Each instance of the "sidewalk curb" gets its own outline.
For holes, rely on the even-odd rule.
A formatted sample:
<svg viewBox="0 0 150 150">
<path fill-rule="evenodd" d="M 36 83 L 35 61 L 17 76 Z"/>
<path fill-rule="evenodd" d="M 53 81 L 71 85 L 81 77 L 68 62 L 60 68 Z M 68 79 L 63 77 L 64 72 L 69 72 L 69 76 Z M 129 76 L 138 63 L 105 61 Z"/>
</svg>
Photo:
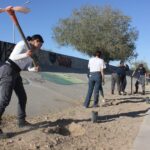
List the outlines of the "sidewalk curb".
<svg viewBox="0 0 150 150">
<path fill-rule="evenodd" d="M 141 126 L 138 134 L 136 138 L 135 139 L 134 143 L 133 144 L 133 149 L 131 150 L 150 150 L 150 109 L 149 109 L 146 114 L 146 116 L 145 116 Z"/>
</svg>

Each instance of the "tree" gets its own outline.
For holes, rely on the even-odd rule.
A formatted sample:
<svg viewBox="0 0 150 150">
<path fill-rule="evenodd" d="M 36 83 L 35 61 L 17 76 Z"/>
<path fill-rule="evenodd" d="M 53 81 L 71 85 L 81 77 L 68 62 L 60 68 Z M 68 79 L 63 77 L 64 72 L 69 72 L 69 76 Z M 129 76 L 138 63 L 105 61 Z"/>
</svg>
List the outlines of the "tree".
<svg viewBox="0 0 150 150">
<path fill-rule="evenodd" d="M 135 41 L 137 40 L 138 34 L 137 30 L 133 27 L 131 25 L 131 18 L 127 16 L 123 15 L 122 11 L 112 9 L 110 6 L 101 7 L 95 6 L 91 6 L 87 5 L 89 6 L 84 6 L 79 9 L 80 10 L 74 9 L 72 15 L 68 18 L 59 20 L 59 22 L 57 26 L 53 28 L 53 37 L 59 45 L 64 46 L 71 46 L 77 50 L 90 56 L 94 54 L 97 49 L 101 49 L 105 57 L 106 61 L 113 60 L 129 60 L 134 58 L 137 54 L 135 50 Z"/>
</svg>

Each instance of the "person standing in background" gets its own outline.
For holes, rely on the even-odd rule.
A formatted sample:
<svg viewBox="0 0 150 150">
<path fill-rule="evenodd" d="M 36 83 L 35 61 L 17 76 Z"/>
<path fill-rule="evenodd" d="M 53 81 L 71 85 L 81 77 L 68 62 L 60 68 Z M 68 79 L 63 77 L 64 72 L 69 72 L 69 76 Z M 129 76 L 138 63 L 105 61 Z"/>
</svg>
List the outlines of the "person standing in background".
<svg viewBox="0 0 150 150">
<path fill-rule="evenodd" d="M 88 67 L 90 71 L 89 76 L 88 91 L 86 97 L 86 98 L 83 105 L 84 105 L 85 108 L 88 108 L 90 103 L 91 98 L 93 91 L 94 88 L 94 102 L 93 107 L 98 107 L 99 97 L 99 93 L 101 85 L 102 87 L 102 82 L 104 82 L 104 70 L 103 72 L 104 66 L 104 60 L 100 58 L 102 54 L 101 51 L 96 51 L 95 55 L 89 60 Z"/>
<path fill-rule="evenodd" d="M 135 85 L 135 90 L 134 94 L 138 93 L 139 85 L 140 83 L 142 87 L 142 95 L 145 95 L 145 84 L 146 70 L 144 66 L 142 65 L 144 64 L 139 64 L 135 71 L 134 71 L 132 75 L 133 77 L 136 73 L 137 79 Z"/>
<path fill-rule="evenodd" d="M 125 66 L 125 68 L 126 72 L 123 84 L 123 88 L 124 94 L 128 93 L 125 91 L 127 84 L 127 73 L 129 76 L 129 67 L 126 63 Z"/>
<path fill-rule="evenodd" d="M 118 68 L 117 69 L 118 78 L 119 86 L 119 93 L 117 94 L 122 95 L 122 94 L 125 95 L 126 94 L 124 90 L 125 90 L 125 86 L 126 76 L 126 70 L 127 72 L 125 65 L 124 66 L 124 61 L 120 61 L 120 64 Z"/>
</svg>

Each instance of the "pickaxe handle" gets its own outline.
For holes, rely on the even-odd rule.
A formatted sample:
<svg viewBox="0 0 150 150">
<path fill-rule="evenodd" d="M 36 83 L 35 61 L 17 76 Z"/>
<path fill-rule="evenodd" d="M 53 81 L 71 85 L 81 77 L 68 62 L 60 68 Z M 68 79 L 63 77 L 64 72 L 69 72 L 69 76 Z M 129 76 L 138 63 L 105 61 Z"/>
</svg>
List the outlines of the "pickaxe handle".
<svg viewBox="0 0 150 150">
<path fill-rule="evenodd" d="M 10 10 L 12 9 L 6 11 L 8 12 L 8 13 L 13 21 L 13 22 L 16 26 L 25 44 L 29 51 L 31 48 L 27 41 L 22 29 L 15 14 L 14 10 Z M 34 60 L 33 59 L 33 64 L 36 68 L 36 64 Z"/>
</svg>

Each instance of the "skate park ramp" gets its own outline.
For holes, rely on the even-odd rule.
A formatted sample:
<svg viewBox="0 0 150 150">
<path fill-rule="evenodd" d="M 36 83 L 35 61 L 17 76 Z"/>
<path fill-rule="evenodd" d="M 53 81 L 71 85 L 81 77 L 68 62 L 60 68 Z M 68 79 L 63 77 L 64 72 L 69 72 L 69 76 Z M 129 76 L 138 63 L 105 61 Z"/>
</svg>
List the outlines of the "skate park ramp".
<svg viewBox="0 0 150 150">
<path fill-rule="evenodd" d="M 88 81 L 86 73 L 80 73 L 66 72 L 61 70 L 61 72 L 42 72 L 36 73 L 30 72 L 24 71 L 26 72 L 21 72 L 21 75 L 23 79 L 23 83 L 27 94 L 28 99 L 27 100 L 27 115 L 29 116 L 40 115 L 44 114 L 57 112 L 63 110 L 67 108 L 76 106 L 77 105 L 81 105 L 81 103 L 84 99 L 87 91 L 87 83 Z M 8 107 L 6 109 L 5 114 L 10 115 L 8 114 L 15 115 L 16 117 L 17 111 L 17 105 L 18 101 L 16 96 L 14 92 L 13 93 L 12 98 L 10 103 Z"/>
<path fill-rule="evenodd" d="M 27 108 L 26 106 L 27 112 L 27 116 L 43 115 L 44 114 L 60 112 L 66 109 L 77 106 L 81 106 L 83 103 L 85 99 L 86 93 L 87 95 L 88 81 L 87 75 L 86 73 L 74 72 L 67 72 L 65 68 L 65 71 L 61 70 L 60 73 L 58 70 L 54 72 L 55 71 L 49 72 L 42 72 L 36 73 L 30 72 L 24 71 L 26 72 L 21 72 L 21 75 L 23 79 L 23 83 L 27 94 L 28 99 L 27 100 Z M 16 96 L 14 92 L 13 93 L 12 98 L 10 103 L 5 112 L 4 115 L 12 115 L 16 116 L 17 112 L 17 105 L 18 101 Z M 105 75 L 105 78 L 104 93 L 108 92 L 109 93 L 111 86 L 111 75 Z M 129 90 L 128 93 L 130 93 L 130 77 L 127 78 L 128 86 L 127 84 Z M 133 84 L 136 81 L 134 80 Z"/>
<path fill-rule="evenodd" d="M 84 81 L 72 75 L 71 75 L 64 73 L 56 73 L 42 72 L 41 75 L 42 79 L 44 79 L 51 82 L 58 84 L 66 85 L 79 84 L 86 83 Z"/>
</svg>

